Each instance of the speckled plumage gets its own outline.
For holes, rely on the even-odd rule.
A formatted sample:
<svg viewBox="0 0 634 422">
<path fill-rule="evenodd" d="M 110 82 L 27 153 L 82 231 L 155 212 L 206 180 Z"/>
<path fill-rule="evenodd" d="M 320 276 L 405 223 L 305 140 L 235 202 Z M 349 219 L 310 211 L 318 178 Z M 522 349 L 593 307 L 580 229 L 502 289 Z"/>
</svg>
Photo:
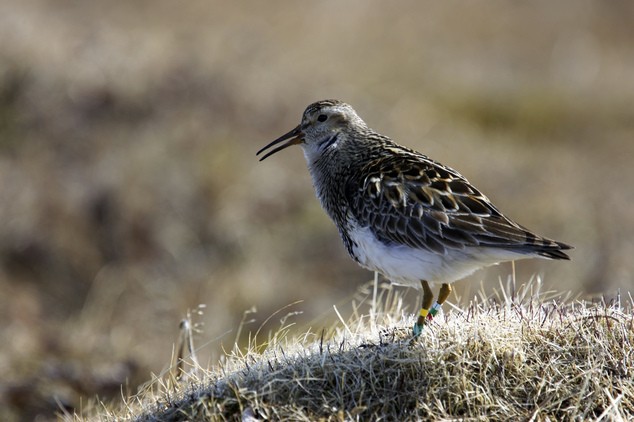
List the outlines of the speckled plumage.
<svg viewBox="0 0 634 422">
<path fill-rule="evenodd" d="M 410 149 L 399 145 L 389 138 L 370 129 L 350 105 L 337 100 L 324 100 L 309 105 L 304 112 L 300 125 L 260 150 L 258 154 L 284 141 L 289 141 L 266 153 L 261 160 L 291 145 L 298 144 L 302 146 L 317 195 L 323 207 L 337 226 L 347 250 L 356 261 L 367 268 L 378 271 L 395 282 L 418 287 L 422 281 L 449 283 L 465 276 L 481 267 L 504 261 L 534 257 L 570 259 L 563 250 L 571 249 L 569 245 L 537 235 L 506 217 L 483 194 L 456 171 Z"/>
</svg>

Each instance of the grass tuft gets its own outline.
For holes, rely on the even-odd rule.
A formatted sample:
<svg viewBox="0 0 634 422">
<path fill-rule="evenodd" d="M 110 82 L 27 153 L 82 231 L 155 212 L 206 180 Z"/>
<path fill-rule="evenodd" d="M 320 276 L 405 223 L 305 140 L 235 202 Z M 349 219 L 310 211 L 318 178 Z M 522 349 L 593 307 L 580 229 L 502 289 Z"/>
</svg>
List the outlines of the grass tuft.
<svg viewBox="0 0 634 422">
<path fill-rule="evenodd" d="M 410 338 L 414 317 L 404 317 L 398 293 L 386 288 L 381 289 L 374 321 L 356 311 L 350 320 L 335 326 L 330 333 L 308 331 L 293 337 L 287 329 L 280 335 L 270 335 L 266 344 L 258 344 L 255 337 L 245 349 L 235 348 L 214 367 L 205 371 L 195 368 L 186 380 L 164 379 L 138 398 L 136 406 L 129 403 L 126 416 L 110 416 L 141 421 L 227 420 L 413 420 L 420 419 L 529 420 L 632 420 L 634 416 L 634 320 L 631 297 L 623 304 L 620 297 L 609 303 L 590 303 L 570 300 L 540 292 L 540 281 L 532 281 L 516 289 L 508 285 L 491 297 L 474 300 L 466 310 L 453 309 L 439 316 L 418 339 Z"/>
</svg>

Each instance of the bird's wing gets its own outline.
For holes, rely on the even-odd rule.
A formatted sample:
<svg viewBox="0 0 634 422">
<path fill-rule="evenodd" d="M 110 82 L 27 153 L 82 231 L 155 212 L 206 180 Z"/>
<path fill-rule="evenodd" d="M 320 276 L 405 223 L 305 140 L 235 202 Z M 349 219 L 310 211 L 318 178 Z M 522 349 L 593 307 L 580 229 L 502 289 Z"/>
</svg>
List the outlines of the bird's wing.
<svg viewBox="0 0 634 422">
<path fill-rule="evenodd" d="M 481 193 L 457 172 L 411 150 L 400 150 L 393 155 L 384 156 L 370 163 L 359 173 L 364 175 L 363 179 L 350 179 L 345 186 L 346 195 L 352 214 L 361 225 L 369 227 L 378 238 L 385 243 L 400 244 L 444 254 L 449 249 L 462 249 L 475 246 L 485 246 L 515 251 L 521 253 L 535 253 L 551 258 L 568 258 L 560 249 L 567 249 L 566 245 L 540 237 L 508 219 Z"/>
</svg>

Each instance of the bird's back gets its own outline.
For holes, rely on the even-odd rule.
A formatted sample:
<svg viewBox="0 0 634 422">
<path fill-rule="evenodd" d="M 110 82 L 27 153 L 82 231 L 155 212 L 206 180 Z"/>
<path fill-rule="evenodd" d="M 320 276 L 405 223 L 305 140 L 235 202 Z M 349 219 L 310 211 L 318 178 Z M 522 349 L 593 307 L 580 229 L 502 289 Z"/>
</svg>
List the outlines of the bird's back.
<svg viewBox="0 0 634 422">
<path fill-rule="evenodd" d="M 345 195 L 352 216 L 360 226 L 369 228 L 378 240 L 387 244 L 403 245 L 436 253 L 442 255 L 467 248 L 491 248 L 554 259 L 570 259 L 563 251 L 571 247 L 567 245 L 538 235 L 507 218 L 493 205 L 491 201 L 456 171 L 412 150 L 399 146 L 389 140 L 375 150 L 374 157 L 369 158 L 350 178 L 345 185 Z"/>
</svg>

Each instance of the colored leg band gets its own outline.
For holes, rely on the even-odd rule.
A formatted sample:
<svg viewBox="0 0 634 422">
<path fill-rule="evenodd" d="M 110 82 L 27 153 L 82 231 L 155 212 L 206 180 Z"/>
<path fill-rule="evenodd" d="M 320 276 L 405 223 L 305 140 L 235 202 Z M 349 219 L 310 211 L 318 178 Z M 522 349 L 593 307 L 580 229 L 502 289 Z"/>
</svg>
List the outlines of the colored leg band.
<svg viewBox="0 0 634 422">
<path fill-rule="evenodd" d="M 431 312 L 427 309 L 424 309 L 424 308 L 420 310 L 420 316 L 423 318 L 427 317 L 429 312 Z"/>
<path fill-rule="evenodd" d="M 436 302 L 435 302 L 431 309 L 430 309 L 428 314 L 427 317 L 430 321 L 436 315 L 441 308 L 441 305 Z"/>
</svg>

